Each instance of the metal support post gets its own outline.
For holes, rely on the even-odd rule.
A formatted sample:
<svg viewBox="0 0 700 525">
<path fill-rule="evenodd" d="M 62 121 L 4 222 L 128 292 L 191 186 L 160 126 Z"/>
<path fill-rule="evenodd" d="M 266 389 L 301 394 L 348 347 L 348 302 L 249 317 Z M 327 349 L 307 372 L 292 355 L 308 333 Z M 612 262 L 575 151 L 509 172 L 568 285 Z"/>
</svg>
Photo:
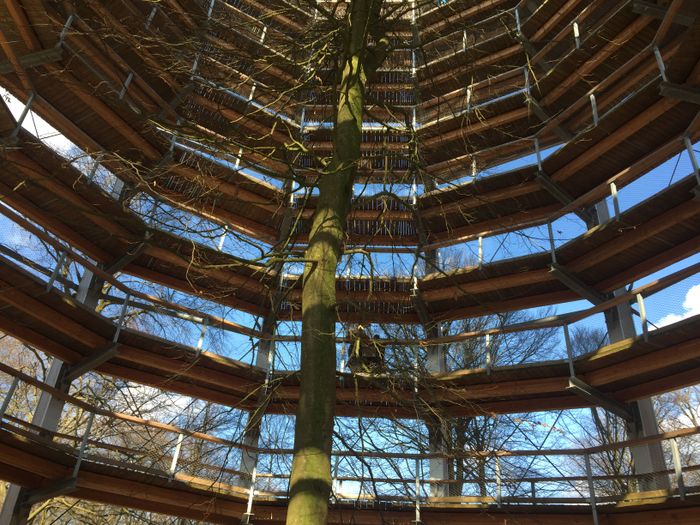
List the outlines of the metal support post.
<svg viewBox="0 0 700 525">
<path fill-rule="evenodd" d="M 595 489 L 592 477 L 592 471 L 591 467 L 590 458 L 588 454 L 584 454 L 584 457 L 586 473 L 588 483 L 590 504 L 593 520 L 594 525 L 599 525 L 596 502 Z"/>
<path fill-rule="evenodd" d="M 672 438 L 670 441 L 672 452 L 673 461 L 675 478 L 679 496 L 681 500 L 685 500 L 686 495 L 686 491 L 684 481 L 679 449 L 676 438 Z"/>
<path fill-rule="evenodd" d="M 91 432 L 94 420 L 95 414 L 94 412 L 90 412 L 88 419 L 87 426 L 82 438 L 78 454 L 77 460 L 72 472 L 72 478 L 77 478 L 79 471 L 81 465 Z"/>
<path fill-rule="evenodd" d="M 93 158 L 93 162 L 89 172 L 88 171 L 87 180 L 88 182 L 92 182 L 100 166 L 101 160 L 101 155 L 98 155 Z"/>
<path fill-rule="evenodd" d="M 552 264 L 557 264 L 556 250 L 553 233 L 552 223 L 550 220 L 547 224 L 550 248 L 550 252 Z"/>
<path fill-rule="evenodd" d="M 53 284 L 56 280 L 60 271 L 63 266 L 65 262 L 66 256 L 65 252 L 61 251 L 57 262 L 47 283 L 46 288 L 47 293 L 53 286 Z"/>
<path fill-rule="evenodd" d="M 252 510 L 253 503 L 254 499 L 256 479 L 257 475 L 257 468 L 254 468 L 251 476 L 251 480 L 247 502 L 246 511 L 241 518 L 241 525 L 248 525 L 252 524 L 253 515 Z"/>
<path fill-rule="evenodd" d="M 593 121 L 594 126 L 598 126 L 599 122 L 599 117 L 597 108 L 597 104 L 595 94 L 591 93 L 589 97 L 591 105 Z"/>
<path fill-rule="evenodd" d="M 563 328 L 566 348 L 569 367 L 570 377 L 576 377 L 574 363 L 574 359 L 573 352 L 568 325 L 564 323 Z"/>
<path fill-rule="evenodd" d="M 615 218 L 616 222 L 620 220 L 620 209 L 617 189 L 616 184 L 613 182 L 610 183 L 610 188 L 612 199 L 614 210 Z"/>
<path fill-rule="evenodd" d="M 131 296 L 130 294 L 127 294 L 122 305 L 117 325 L 112 341 L 113 343 L 117 343 L 122 329 L 128 306 Z"/>
<path fill-rule="evenodd" d="M 574 21 L 572 25 L 573 33 L 574 36 L 576 49 L 580 49 L 581 45 L 580 32 L 578 23 Z"/>
<path fill-rule="evenodd" d="M 693 170 L 696 180 L 697 184 L 700 185 L 700 164 L 694 151 L 692 142 L 688 136 L 685 136 L 683 140 L 690 159 Z"/>
<path fill-rule="evenodd" d="M 272 267 L 278 277 L 270 311 L 263 321 L 261 329 L 263 337 L 258 343 L 258 351 L 256 357 L 256 366 L 266 371 L 265 383 L 258 395 L 258 402 L 262 410 L 249 413 L 249 417 L 256 415 L 255 421 L 249 421 L 245 429 L 242 441 L 243 446 L 238 470 L 244 474 L 238 480 L 242 483 L 246 482 L 254 473 L 257 465 L 258 454 L 257 450 L 260 436 L 260 426 L 268 392 L 269 383 L 273 369 L 276 348 L 274 338 L 278 325 L 277 311 L 285 296 L 284 279 L 284 261 L 279 261 Z M 293 226 L 294 210 L 293 206 L 289 206 L 285 211 L 280 229 L 280 240 L 286 239 L 290 233 Z M 290 199 L 294 189 L 293 183 L 290 181 L 285 184 L 284 188 Z"/>
<path fill-rule="evenodd" d="M 341 496 L 342 485 L 342 481 L 338 480 L 339 472 L 340 456 L 336 455 L 334 459 L 333 476 L 332 489 L 337 499 Z"/>
<path fill-rule="evenodd" d="M 154 6 L 156 7 L 153 7 L 147 18 L 145 22 L 145 29 L 149 29 L 152 22 L 158 10 L 158 6 Z"/>
<path fill-rule="evenodd" d="M 4 420 L 5 415 L 15 391 L 18 385 L 19 381 L 19 377 L 15 376 L 13 380 L 3 401 L 2 406 L 0 406 L 0 421 Z"/>
<path fill-rule="evenodd" d="M 121 90 L 119 94 L 119 100 L 123 99 L 133 79 L 134 75 L 133 71 L 130 71 L 127 77 L 124 82 Z"/>
<path fill-rule="evenodd" d="M 449 426 L 444 419 L 438 416 L 430 421 L 425 421 L 429 428 L 429 449 L 431 453 L 445 453 L 446 438 L 449 434 Z M 441 374 L 447 372 L 446 349 L 444 345 L 432 345 L 427 348 L 427 372 Z M 444 457 L 430 457 L 429 462 L 429 476 L 431 480 L 446 480 L 450 476 L 448 459 Z M 425 335 L 430 338 L 436 338 L 442 336 L 442 327 L 440 323 L 434 323 L 425 309 L 426 319 L 422 319 Z M 440 270 L 440 255 L 438 250 L 432 250 L 425 253 L 426 271 Z M 434 497 L 443 497 L 448 495 L 450 485 L 443 483 L 432 483 L 430 487 L 430 494 Z M 423 303 L 419 297 L 418 301 Z M 415 379 L 418 381 L 418 374 Z"/>
<path fill-rule="evenodd" d="M 502 483 L 501 470 L 500 459 L 497 454 L 495 457 L 495 467 L 496 489 L 496 501 L 498 508 L 502 508 Z"/>
<path fill-rule="evenodd" d="M 634 422 L 627 424 L 628 435 L 629 439 L 637 439 L 659 433 L 655 412 L 651 399 L 646 398 L 632 402 Z M 632 447 L 630 449 L 636 474 L 650 474 L 667 470 L 661 443 L 656 442 Z M 605 312 L 605 317 L 610 344 L 636 335 L 630 303 L 625 302 Z M 668 478 L 658 476 L 648 481 L 643 481 L 644 489 L 648 490 L 669 488 Z M 606 201 L 602 201 L 595 206 L 598 222 L 603 223 L 609 221 L 610 217 Z M 614 291 L 615 296 L 627 293 L 623 288 Z"/>
<path fill-rule="evenodd" d="M 478 240 L 478 266 L 480 269 L 483 265 L 484 260 L 483 253 L 483 237 L 479 235 Z"/>
<path fill-rule="evenodd" d="M 15 127 L 10 135 L 10 139 L 16 139 L 22 127 L 24 121 L 29 113 L 31 109 L 32 104 L 36 96 L 34 91 L 29 92 L 29 97 L 18 119 Z"/>
<path fill-rule="evenodd" d="M 530 101 L 534 102 L 535 101 L 531 99 L 531 90 L 530 75 L 530 71 L 529 69 L 526 65 L 524 68 L 524 77 L 525 95 L 526 101 Z"/>
<path fill-rule="evenodd" d="M 58 48 L 62 47 L 65 40 L 66 35 L 72 24 L 76 15 L 72 14 L 68 16 L 68 17 L 61 31 L 56 47 Z"/>
<path fill-rule="evenodd" d="M 536 157 L 538 172 L 542 171 L 542 161 L 540 147 L 539 138 L 535 136 L 534 141 L 534 145 Z"/>
<path fill-rule="evenodd" d="M 493 363 L 492 362 L 491 343 L 490 338 L 490 334 L 487 333 L 485 336 L 485 368 L 488 375 L 490 375 L 492 370 Z"/>
<path fill-rule="evenodd" d="M 415 488 L 415 503 L 414 501 L 415 509 L 415 519 L 412 523 L 416 525 L 422 525 L 420 507 L 420 485 L 421 487 L 420 478 L 420 460 L 416 458 L 416 465 Z"/>
<path fill-rule="evenodd" d="M 642 294 L 636 294 L 637 303 L 639 308 L 643 334 L 645 342 L 647 342 L 649 337 L 648 328 L 648 322 L 647 318 L 645 305 L 644 300 Z"/>
<path fill-rule="evenodd" d="M 664 62 L 658 46 L 654 46 L 653 49 L 654 55 L 656 59 L 657 65 L 659 69 L 661 77 L 664 82 L 668 82 L 668 79 L 666 75 L 666 71 Z"/>
<path fill-rule="evenodd" d="M 179 432 L 173 456 L 169 470 L 169 479 L 173 480 L 176 472 L 183 441 L 185 436 Z"/>
<path fill-rule="evenodd" d="M 224 226 L 223 232 L 222 233 L 219 239 L 219 241 L 217 245 L 217 250 L 222 253 L 228 232 L 228 226 Z"/>
</svg>

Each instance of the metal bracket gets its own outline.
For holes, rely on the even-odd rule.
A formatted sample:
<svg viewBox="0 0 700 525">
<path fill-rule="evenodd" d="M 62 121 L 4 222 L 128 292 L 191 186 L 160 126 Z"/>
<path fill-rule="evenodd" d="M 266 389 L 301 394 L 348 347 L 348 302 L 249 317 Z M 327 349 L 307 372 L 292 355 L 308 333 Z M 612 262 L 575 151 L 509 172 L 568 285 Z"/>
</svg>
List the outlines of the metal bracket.
<svg viewBox="0 0 700 525">
<path fill-rule="evenodd" d="M 634 415 L 628 406 L 610 397 L 576 377 L 570 377 L 566 390 L 575 394 L 609 411 L 628 421 L 634 421 Z"/>
<path fill-rule="evenodd" d="M 632 4 L 632 11 L 636 14 L 650 16 L 659 19 L 664 19 L 667 12 L 667 8 L 656 4 L 646 0 L 634 0 Z M 673 22 L 677 24 L 690 27 L 693 24 L 695 17 L 681 13 L 678 13 L 674 18 Z"/>
<path fill-rule="evenodd" d="M 93 370 L 117 355 L 119 351 L 120 343 L 111 343 L 100 349 L 95 350 L 92 354 L 84 358 L 73 365 L 67 370 L 63 378 L 64 382 L 69 383 L 75 379 L 88 372 Z"/>
<path fill-rule="evenodd" d="M 552 119 L 551 118 L 534 97 L 528 95 L 526 98 L 533 110 L 533 112 L 544 124 Z M 566 130 L 563 126 L 558 125 L 553 128 L 558 137 L 565 143 L 571 141 L 573 138 L 573 134 Z"/>
<path fill-rule="evenodd" d="M 128 251 L 123 255 L 104 268 L 105 273 L 114 274 L 118 272 L 141 255 L 143 252 L 150 244 L 146 241 L 141 241 L 133 251 Z"/>
<path fill-rule="evenodd" d="M 673 98 L 700 105 L 700 88 L 693 86 L 682 85 L 669 82 L 661 82 L 660 87 L 660 94 L 665 97 Z"/>
<path fill-rule="evenodd" d="M 540 169 L 537 174 L 536 179 L 547 192 L 564 205 L 569 205 L 574 199 L 561 185 L 551 179 L 545 172 Z M 578 209 L 573 212 L 580 217 L 586 224 L 592 223 L 593 219 L 592 215 L 588 210 Z"/>
<path fill-rule="evenodd" d="M 594 304 L 600 304 L 606 300 L 605 296 L 593 288 L 582 281 L 575 275 L 568 271 L 565 267 L 553 262 L 550 266 L 550 272 L 562 283 L 585 299 Z"/>
<path fill-rule="evenodd" d="M 21 505 L 26 506 L 31 506 L 37 503 L 56 497 L 72 493 L 77 490 L 77 478 L 68 478 L 70 479 L 59 480 L 45 487 L 28 491 L 22 500 Z"/>
<path fill-rule="evenodd" d="M 25 69 L 41 66 L 42 65 L 61 61 L 63 57 L 63 50 L 60 48 L 50 48 L 39 51 L 23 55 L 18 58 L 19 64 Z M 14 67 L 9 61 L 3 61 L 0 65 L 0 75 L 5 75 L 14 72 Z"/>
</svg>

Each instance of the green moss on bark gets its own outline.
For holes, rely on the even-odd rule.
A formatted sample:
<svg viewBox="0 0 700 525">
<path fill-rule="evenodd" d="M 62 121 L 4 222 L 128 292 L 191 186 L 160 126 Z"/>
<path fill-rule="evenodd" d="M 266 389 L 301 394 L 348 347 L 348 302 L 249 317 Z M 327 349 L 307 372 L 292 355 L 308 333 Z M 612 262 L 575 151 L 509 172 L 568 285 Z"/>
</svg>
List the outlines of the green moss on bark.
<svg viewBox="0 0 700 525">
<path fill-rule="evenodd" d="M 365 87 L 368 61 L 377 62 L 376 55 L 368 51 L 367 36 L 373 33 L 378 23 L 381 0 L 353 0 L 347 35 L 334 132 L 334 157 L 329 170 L 320 178 L 317 208 L 312 223 L 309 244 L 305 256 L 307 260 L 303 278 L 302 311 L 301 382 L 299 404 L 296 418 L 294 456 L 290 484 L 290 501 L 287 516 L 287 525 L 321 525 L 326 523 L 331 483 L 330 459 L 335 403 L 336 365 L 335 331 L 336 315 L 336 301 L 335 276 L 345 237 L 345 228 L 360 151 Z"/>
</svg>

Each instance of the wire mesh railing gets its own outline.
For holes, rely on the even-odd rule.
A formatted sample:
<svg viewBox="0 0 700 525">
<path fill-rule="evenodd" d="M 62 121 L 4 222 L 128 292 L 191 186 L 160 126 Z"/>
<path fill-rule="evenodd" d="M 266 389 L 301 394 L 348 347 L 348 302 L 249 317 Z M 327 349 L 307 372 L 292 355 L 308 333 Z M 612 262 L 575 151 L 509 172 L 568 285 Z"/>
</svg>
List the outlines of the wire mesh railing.
<svg viewBox="0 0 700 525">
<path fill-rule="evenodd" d="M 467 450 L 454 453 L 388 452 L 378 449 L 332 451 L 334 500 L 354 502 L 368 507 L 382 505 L 434 507 L 584 505 L 595 513 L 598 506 L 642 504 L 674 498 L 682 499 L 700 492 L 700 465 L 685 461 L 679 450 L 699 445 L 700 427 L 690 427 L 638 439 L 604 444 L 585 448 L 521 450 Z M 0 364 L 0 372 L 10 378 L 0 409 L 3 430 L 30 440 L 33 444 L 60 450 L 74 459 L 73 478 L 79 477 L 81 468 L 88 462 L 113 468 L 112 476 L 124 470 L 146 473 L 155 478 L 202 484 L 208 481 L 212 490 L 248 500 L 249 505 L 287 499 L 292 449 L 252 447 L 207 433 L 100 408 L 67 394 L 5 364 Z M 73 408 L 76 419 L 71 432 L 49 432 L 12 413 L 12 398 L 21 383 L 61 399 Z M 635 472 L 631 458 L 632 450 L 655 443 L 662 445 L 672 467 L 650 472 Z M 471 463 L 474 471 L 458 479 L 435 479 L 425 475 L 428 469 L 421 463 L 437 457 Z M 229 466 L 239 460 L 241 450 L 268 458 L 264 463 L 274 468 L 264 472 L 262 460 L 252 474 Z M 338 461 L 356 465 L 374 463 L 374 473 L 360 475 L 358 470 L 338 468 Z M 430 488 L 438 485 L 451 487 L 438 496 Z M 619 460 L 615 465 L 610 463 L 611 452 L 617 454 Z"/>
</svg>

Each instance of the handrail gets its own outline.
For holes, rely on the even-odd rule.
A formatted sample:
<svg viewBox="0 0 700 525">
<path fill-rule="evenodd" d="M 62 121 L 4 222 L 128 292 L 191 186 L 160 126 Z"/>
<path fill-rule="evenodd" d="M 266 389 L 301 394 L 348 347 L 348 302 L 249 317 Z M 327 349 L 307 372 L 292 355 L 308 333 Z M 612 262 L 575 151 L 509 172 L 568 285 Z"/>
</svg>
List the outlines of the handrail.
<svg viewBox="0 0 700 525">
<path fill-rule="evenodd" d="M 372 451 L 333 451 L 332 455 L 338 457 L 421 460 L 436 458 L 480 458 L 485 460 L 498 458 L 544 456 L 588 456 L 611 450 L 618 450 L 653 443 L 700 435 L 700 427 L 689 427 L 640 438 L 583 448 L 539 450 L 501 450 L 467 451 L 452 454 L 440 453 L 391 453 Z M 100 408 L 63 392 L 5 364 L 0 363 L 0 371 L 30 386 L 40 389 L 89 413 L 215 444 L 240 449 L 259 454 L 292 455 L 293 449 L 279 449 L 248 446 L 232 440 L 223 439 L 204 432 L 192 431 L 173 425 Z M 144 456 L 144 451 L 104 442 L 89 436 L 78 437 L 59 432 L 51 432 L 6 413 L 0 415 L 0 427 L 16 431 L 28 438 L 45 440 L 60 439 L 78 443 L 84 439 L 93 450 L 83 458 L 106 462 L 122 468 L 145 469 L 154 474 L 173 475 L 172 468 L 170 473 L 152 466 L 144 467 L 134 463 L 103 457 L 93 452 L 97 448 L 137 457 Z M 456 480 L 429 479 L 419 481 L 425 485 L 450 484 L 517 484 L 556 483 L 572 484 L 590 479 L 583 476 L 538 476 L 517 478 L 507 476 L 492 478 Z M 552 497 L 525 497 L 512 495 L 501 498 L 501 503 L 586 503 L 589 499 L 556 496 Z M 667 469 L 658 472 L 642 474 L 630 473 L 610 474 L 591 476 L 592 481 L 633 480 L 648 479 L 649 475 L 660 476 L 678 474 L 676 470 Z M 475 503 L 496 502 L 492 496 L 453 496 L 448 498 L 420 497 L 422 501 L 432 502 Z M 222 473 L 234 474 L 238 479 L 238 483 L 245 483 L 245 473 L 222 466 L 201 462 L 196 465 L 200 469 L 217 471 L 217 477 Z M 405 496 L 360 494 L 352 498 L 388 501 L 413 501 L 413 497 Z M 415 479 L 374 477 L 371 481 L 377 483 L 412 485 Z M 335 475 L 334 479 L 337 483 L 368 481 L 365 477 Z M 256 474 L 258 478 L 285 480 L 289 478 L 288 474 L 260 472 Z M 172 460 L 177 463 L 179 452 L 170 453 L 164 451 L 159 458 L 166 464 Z M 614 495 L 600 498 L 601 502 L 613 502 L 624 499 L 625 495 Z M 687 465 L 681 468 L 681 473 L 700 471 L 700 465 Z M 265 491 L 267 496 L 286 496 L 285 492 Z M 686 491 L 700 491 L 700 487 L 685 487 Z M 69 453 L 78 449 L 63 448 Z M 43 437 L 36 436 L 33 432 L 40 432 Z M 56 443 L 60 447 L 69 447 Z"/>
<path fill-rule="evenodd" d="M 400 459 L 423 460 L 439 458 L 453 459 L 458 458 L 528 457 L 533 456 L 579 456 L 649 444 L 681 437 L 686 437 L 700 434 L 700 426 L 685 428 L 618 442 L 588 447 L 562 449 L 532 450 L 478 450 L 455 452 L 403 453 L 368 451 L 334 450 L 331 455 L 342 457 L 354 457 L 388 459 Z M 0 361 L 0 372 L 4 373 L 81 409 L 102 416 L 159 430 L 183 435 L 216 444 L 262 454 L 293 455 L 293 449 L 256 447 L 219 437 L 203 432 L 189 430 L 178 426 L 153 420 L 149 420 L 123 413 L 100 408 L 64 392 L 24 373 Z"/>
<path fill-rule="evenodd" d="M 572 324 L 626 302 L 637 300 L 640 295 L 646 298 L 700 272 L 700 262 L 618 295 L 585 309 L 514 324 L 438 337 L 412 338 L 379 338 L 375 340 L 376 344 L 384 346 L 401 345 L 426 347 L 459 342 L 480 337 L 560 327 Z M 218 328 L 263 340 L 283 342 L 297 342 L 301 340 L 301 336 L 287 335 L 270 335 L 244 326 L 226 319 L 156 297 L 133 289 L 49 235 L 43 232 L 29 221 L 0 203 L 0 212 L 69 258 L 80 264 L 114 286 L 125 294 L 151 303 L 156 307 L 172 310 L 203 319 L 209 328 Z M 26 265 L 20 255 L 1 245 L 0 251 Z M 51 275 L 50 271 L 34 262 L 31 268 L 46 275 Z M 348 337 L 340 336 L 335 338 L 337 343 L 349 343 L 354 340 Z M 73 288 L 77 288 L 77 284 L 66 280 L 65 284 Z M 111 301 L 118 301 L 118 297 L 108 296 Z"/>
</svg>

